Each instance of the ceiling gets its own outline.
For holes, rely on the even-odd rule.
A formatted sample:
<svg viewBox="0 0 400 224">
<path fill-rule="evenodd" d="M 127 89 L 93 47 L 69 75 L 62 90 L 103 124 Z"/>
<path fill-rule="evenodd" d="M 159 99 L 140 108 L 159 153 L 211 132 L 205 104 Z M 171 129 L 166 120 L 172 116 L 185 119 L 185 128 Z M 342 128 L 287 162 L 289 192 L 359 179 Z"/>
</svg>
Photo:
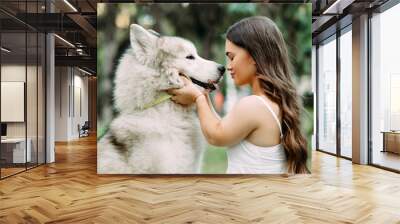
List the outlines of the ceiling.
<svg viewBox="0 0 400 224">
<path fill-rule="evenodd" d="M 96 74 L 96 59 L 97 55 L 96 46 L 97 42 L 96 39 L 97 15 L 96 8 L 97 0 L 47 0 L 47 6 L 44 0 L 39 1 L 13 0 L 0 0 L 0 22 L 2 33 L 2 45 L 12 50 L 7 56 L 7 60 L 16 61 L 23 59 L 26 55 L 30 58 L 35 58 L 36 51 L 40 51 L 45 44 L 37 43 L 36 37 L 37 33 L 50 32 L 57 34 L 55 38 L 55 45 L 56 65 L 65 66 L 77 66 L 88 71 L 93 74 Z"/>
<path fill-rule="evenodd" d="M 0 0 L 0 21 L 2 32 L 8 34 L 3 34 L 3 39 L 2 44 L 8 48 L 15 49 L 14 55 L 26 55 L 25 48 L 25 38 L 21 38 L 26 29 L 29 31 L 50 32 L 56 33 L 59 37 L 55 38 L 56 65 L 69 66 L 78 66 L 94 73 L 96 73 L 97 42 L 96 38 L 97 32 L 97 15 L 96 6 L 97 2 L 115 2 L 111 0 L 47 0 L 48 3 L 46 7 L 45 0 L 38 1 L 14 0 Z M 389 0 L 312 0 L 312 8 L 313 12 L 312 23 L 312 29 L 313 43 L 315 44 L 322 39 L 335 33 L 337 29 L 351 23 L 353 17 L 359 14 L 378 7 Z M 30 42 L 31 37 L 28 37 L 28 46 L 27 51 L 28 55 L 35 52 L 36 45 Z M 295 0 L 283 1 L 278 2 L 309 2 L 307 1 Z"/>
<path fill-rule="evenodd" d="M 353 17 L 357 17 L 361 14 L 371 12 L 389 1 L 387 0 L 312 0 L 312 30 L 313 44 L 318 44 L 321 40 L 325 39 L 333 34 L 339 29 L 339 30 L 343 28 L 352 23 Z"/>
</svg>

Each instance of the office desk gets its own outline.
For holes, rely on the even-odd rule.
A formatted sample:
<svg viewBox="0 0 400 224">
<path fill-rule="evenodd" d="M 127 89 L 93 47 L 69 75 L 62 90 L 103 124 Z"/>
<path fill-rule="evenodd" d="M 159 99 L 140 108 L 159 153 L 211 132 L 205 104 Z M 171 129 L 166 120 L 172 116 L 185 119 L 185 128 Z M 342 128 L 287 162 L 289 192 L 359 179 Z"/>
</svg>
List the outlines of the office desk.
<svg viewBox="0 0 400 224">
<path fill-rule="evenodd" d="M 32 143 L 30 138 L 27 138 L 27 145 L 26 154 L 25 151 L 25 138 L 8 138 L 4 139 L 1 139 L 1 153 L 2 159 L 4 159 L 9 163 L 20 163 L 31 162 L 31 145 Z M 27 161 L 24 160 L 27 159 Z"/>
<path fill-rule="evenodd" d="M 380 133 L 383 133 L 383 151 L 381 152 L 390 152 L 400 154 L 400 131 L 393 132 L 391 131 L 385 131 Z"/>
</svg>

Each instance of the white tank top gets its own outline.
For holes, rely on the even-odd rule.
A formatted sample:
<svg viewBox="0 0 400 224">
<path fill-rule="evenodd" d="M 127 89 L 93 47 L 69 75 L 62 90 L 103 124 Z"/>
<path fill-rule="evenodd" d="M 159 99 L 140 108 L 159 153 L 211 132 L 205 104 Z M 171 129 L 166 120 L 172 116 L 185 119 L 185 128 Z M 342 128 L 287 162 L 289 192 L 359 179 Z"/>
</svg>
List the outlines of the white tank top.
<svg viewBox="0 0 400 224">
<path fill-rule="evenodd" d="M 227 150 L 228 162 L 228 167 L 226 173 L 231 174 L 282 174 L 287 173 L 287 161 L 282 144 L 266 147 L 257 146 L 243 139 L 241 142 L 233 146 Z M 276 121 L 279 127 L 280 131 L 280 136 L 282 139 L 283 135 L 281 125 L 277 116 L 271 108 L 268 102 L 261 97 L 255 95 L 267 108 L 271 113 Z"/>
</svg>

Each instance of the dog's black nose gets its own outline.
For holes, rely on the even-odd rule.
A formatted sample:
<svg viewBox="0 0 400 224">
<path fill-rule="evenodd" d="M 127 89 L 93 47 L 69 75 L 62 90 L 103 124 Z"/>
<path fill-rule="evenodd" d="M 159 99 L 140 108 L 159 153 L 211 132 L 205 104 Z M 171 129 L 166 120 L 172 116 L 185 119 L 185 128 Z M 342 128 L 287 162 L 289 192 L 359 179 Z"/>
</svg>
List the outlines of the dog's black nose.
<svg viewBox="0 0 400 224">
<path fill-rule="evenodd" d="M 219 71 L 221 75 L 223 75 L 225 71 L 226 70 L 224 66 L 220 66 L 218 67 L 218 71 Z"/>
</svg>

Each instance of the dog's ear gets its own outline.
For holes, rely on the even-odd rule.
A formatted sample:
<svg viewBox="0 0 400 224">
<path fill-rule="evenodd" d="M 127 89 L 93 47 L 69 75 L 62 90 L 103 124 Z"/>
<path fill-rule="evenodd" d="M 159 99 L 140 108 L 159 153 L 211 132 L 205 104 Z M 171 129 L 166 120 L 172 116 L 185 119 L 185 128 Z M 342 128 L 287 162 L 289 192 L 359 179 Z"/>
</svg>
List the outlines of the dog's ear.
<svg viewBox="0 0 400 224">
<path fill-rule="evenodd" d="M 176 88 L 182 88 L 184 85 L 184 83 L 180 77 L 179 72 L 175 69 L 168 69 L 164 71 L 162 71 L 164 78 L 163 76 L 162 79 L 163 79 L 160 83 L 160 90 L 166 90 Z"/>
<path fill-rule="evenodd" d="M 158 37 L 158 36 L 153 33 L 148 31 L 141 26 L 136 24 L 132 24 L 130 27 L 130 37 L 131 47 L 135 50 L 140 49 L 146 51 L 155 48 Z"/>
</svg>

